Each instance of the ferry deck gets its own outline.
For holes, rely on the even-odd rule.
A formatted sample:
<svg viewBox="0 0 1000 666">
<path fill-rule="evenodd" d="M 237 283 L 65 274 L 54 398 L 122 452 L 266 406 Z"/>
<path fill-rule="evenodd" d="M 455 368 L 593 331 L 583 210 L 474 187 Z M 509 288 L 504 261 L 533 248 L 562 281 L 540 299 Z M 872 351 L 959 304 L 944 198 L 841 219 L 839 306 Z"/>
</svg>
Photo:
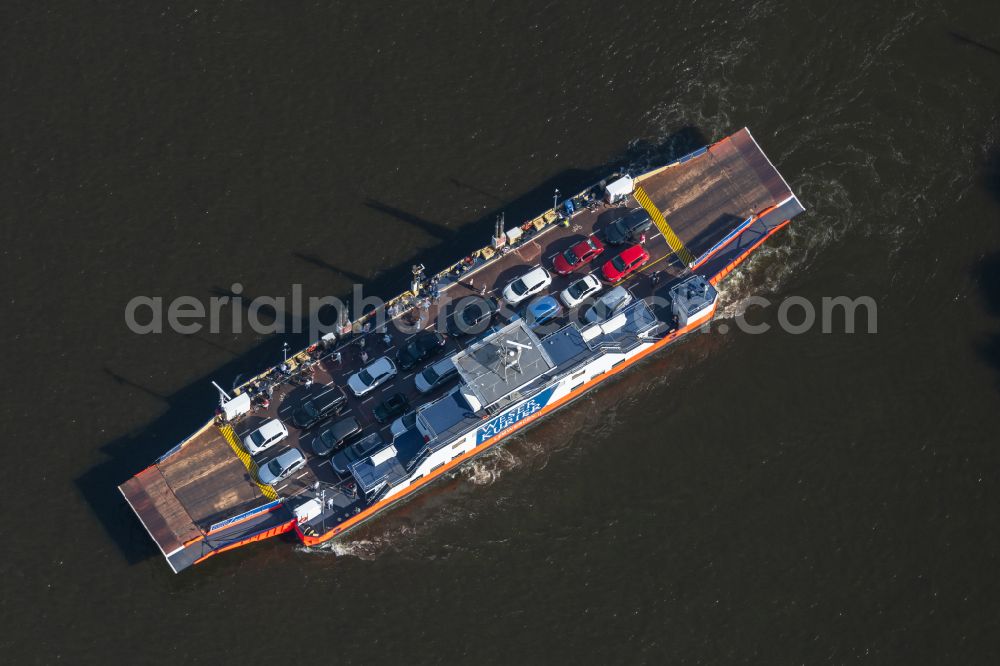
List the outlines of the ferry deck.
<svg viewBox="0 0 1000 666">
<path fill-rule="evenodd" d="M 364 429 L 354 442 L 374 432 L 391 443 L 390 424 L 377 423 L 372 410 L 387 396 L 401 391 L 414 409 L 453 388 L 449 383 L 426 395 L 414 388 L 414 376 L 423 366 L 399 374 L 388 383 L 358 399 L 346 387 L 347 378 L 362 366 L 362 353 L 371 361 L 383 355 L 392 358 L 415 332 L 389 324 L 384 330 L 360 330 L 333 345 L 319 345 L 290 359 L 288 376 L 303 357 L 314 361 L 312 386 L 275 380 L 269 406 L 228 425 L 212 421 L 119 488 L 175 572 L 216 553 L 293 529 L 295 521 L 290 505 L 321 493 L 328 508 L 320 524 L 305 528 L 316 534 L 365 508 L 369 502 L 358 490 L 344 491 L 345 479 L 335 472 L 328 457 L 315 456 L 310 443 L 325 423 L 304 433 L 291 426 L 290 413 L 307 398 L 331 385 L 343 388 L 348 403 L 334 420 L 353 415 Z M 669 322 L 670 315 L 651 297 L 694 271 L 717 283 L 767 238 L 805 209 L 746 129 L 668 165 L 636 177 L 637 190 L 621 205 L 596 204 L 578 207 L 565 225 L 552 218 L 511 248 L 460 273 L 450 272 L 439 280 L 440 296 L 394 314 L 421 327 L 442 329 L 451 312 L 449 304 L 467 296 L 485 294 L 499 302 L 502 289 L 532 266 L 541 265 L 551 271 L 553 280 L 546 292 L 554 296 L 589 271 L 602 281 L 601 266 L 621 249 L 607 245 L 604 253 L 581 270 L 563 277 L 551 270 L 553 257 L 593 233 L 601 239 L 608 224 L 643 206 L 656 223 L 645 233 L 649 262 L 622 282 L 637 299 L 646 300 L 660 320 Z M 290 447 L 298 447 L 307 460 L 304 468 L 272 487 L 256 482 L 256 468 Z M 254 458 L 242 448 L 242 438 L 270 418 L 280 418 L 290 431 L 287 440 Z M 459 350 L 475 337 L 447 338 L 447 346 L 428 363 Z M 568 320 L 565 307 L 551 330 Z M 504 324 L 503 310 L 495 323 Z"/>
</svg>

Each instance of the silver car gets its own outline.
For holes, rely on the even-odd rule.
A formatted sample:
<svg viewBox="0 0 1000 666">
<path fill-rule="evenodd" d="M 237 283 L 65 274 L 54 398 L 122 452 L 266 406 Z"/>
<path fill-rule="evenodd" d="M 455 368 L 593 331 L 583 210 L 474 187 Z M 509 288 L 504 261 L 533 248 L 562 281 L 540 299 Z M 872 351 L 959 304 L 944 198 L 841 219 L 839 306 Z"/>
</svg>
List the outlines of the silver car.
<svg viewBox="0 0 1000 666">
<path fill-rule="evenodd" d="M 415 386 L 418 391 L 422 393 L 426 393 L 443 384 L 453 378 L 458 376 L 458 370 L 451 357 L 441 360 L 424 369 L 421 373 L 417 374 L 415 378 Z"/>
<path fill-rule="evenodd" d="M 622 286 L 618 286 L 608 291 L 598 298 L 595 302 L 584 314 L 584 320 L 588 323 L 593 324 L 605 321 L 621 310 L 633 300 L 632 294 Z"/>
<path fill-rule="evenodd" d="M 347 383 L 355 396 L 361 397 L 387 381 L 397 374 L 397 369 L 394 363 L 388 358 L 383 356 L 373 361 L 359 371 L 348 378 Z"/>
<path fill-rule="evenodd" d="M 290 448 L 258 468 L 258 477 L 261 482 L 268 485 L 272 485 L 287 477 L 305 465 L 305 459 L 301 452 L 296 448 Z"/>
</svg>

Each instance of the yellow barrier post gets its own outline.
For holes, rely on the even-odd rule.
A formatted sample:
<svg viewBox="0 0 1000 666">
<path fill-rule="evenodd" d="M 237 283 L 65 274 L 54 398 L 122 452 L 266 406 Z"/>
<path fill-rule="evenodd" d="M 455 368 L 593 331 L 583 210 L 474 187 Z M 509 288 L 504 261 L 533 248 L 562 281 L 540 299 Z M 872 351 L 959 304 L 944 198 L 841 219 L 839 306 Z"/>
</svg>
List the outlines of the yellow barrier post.
<svg viewBox="0 0 1000 666">
<path fill-rule="evenodd" d="M 656 206 L 641 186 L 636 186 L 633 194 L 636 200 L 649 214 L 652 220 L 666 240 L 672 250 L 686 266 L 690 266 L 694 263 L 695 259 L 666 221 L 662 213 Z"/>
<path fill-rule="evenodd" d="M 227 423 L 219 426 L 219 429 L 224 438 L 244 465 L 248 470 L 254 483 L 259 487 L 263 495 L 271 500 L 277 500 L 278 496 L 275 490 L 269 485 L 260 483 L 258 479 L 258 469 L 256 464 L 252 458 L 239 441 L 231 425 Z"/>
</svg>

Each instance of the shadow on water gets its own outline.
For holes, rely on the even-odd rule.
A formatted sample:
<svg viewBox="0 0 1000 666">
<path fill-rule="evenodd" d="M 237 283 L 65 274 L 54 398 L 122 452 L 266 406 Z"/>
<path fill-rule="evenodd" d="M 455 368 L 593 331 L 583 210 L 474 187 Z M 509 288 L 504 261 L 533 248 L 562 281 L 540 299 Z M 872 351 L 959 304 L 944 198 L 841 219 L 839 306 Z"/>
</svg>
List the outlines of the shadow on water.
<svg viewBox="0 0 1000 666">
<path fill-rule="evenodd" d="M 355 283 L 361 283 L 365 281 L 365 278 L 359 274 L 338 267 L 330 263 L 317 254 L 308 252 L 292 251 L 292 256 L 302 261 L 326 270 L 334 274 L 339 277 L 343 277 Z"/>
<path fill-rule="evenodd" d="M 449 240 L 455 235 L 454 231 L 443 225 L 426 219 L 414 214 L 374 199 L 365 199 L 365 206 L 407 223 L 440 240 L 445 241 Z"/>
<path fill-rule="evenodd" d="M 962 34 L 953 31 L 949 33 L 953 39 L 961 43 L 978 48 L 993 55 L 1000 56 L 1000 49 L 990 46 Z"/>
<path fill-rule="evenodd" d="M 1000 146 L 990 151 L 984 164 L 982 171 L 981 183 L 996 201 L 1000 206 Z"/>
<path fill-rule="evenodd" d="M 227 302 L 237 302 L 243 310 L 255 317 L 262 326 L 267 326 L 276 322 L 281 317 L 275 307 L 265 301 L 257 301 L 260 296 L 242 291 L 238 293 L 222 287 L 214 286 L 209 291 L 215 297 L 231 299 Z M 251 304 L 256 301 L 258 306 L 252 310 Z"/>
<path fill-rule="evenodd" d="M 127 378 L 104 365 L 103 371 L 118 384 L 144 393 L 158 400 L 165 400 L 166 396 L 152 389 Z"/>
<path fill-rule="evenodd" d="M 1000 250 L 989 254 L 977 263 L 973 270 L 973 277 L 978 286 L 988 313 L 992 316 L 1000 319 Z M 1000 207 L 1000 146 L 990 151 L 983 166 L 981 183 Z M 984 360 L 1000 373 L 1000 332 L 994 332 L 978 345 L 978 351 Z"/>
<path fill-rule="evenodd" d="M 476 186 L 459 180 L 455 178 L 449 178 L 449 180 L 457 189 L 469 191 L 494 201 L 502 206 L 507 203 L 501 196 Z"/>
<path fill-rule="evenodd" d="M 231 386 L 234 378 L 251 376 L 281 360 L 283 342 L 297 350 L 311 342 L 304 333 L 272 336 L 250 352 L 235 358 L 207 376 L 170 395 L 162 395 L 129 380 L 119 372 L 104 369 L 115 381 L 151 395 L 165 403 L 165 411 L 150 423 L 136 431 L 109 442 L 100 448 L 106 459 L 74 480 L 81 494 L 129 563 L 135 564 L 157 554 L 157 550 L 116 487 L 154 462 L 157 458 L 205 423 L 214 410 L 217 395 L 210 382 L 214 380 L 223 386 Z M 550 206 L 553 189 L 558 188 L 565 193 L 580 191 L 623 165 L 637 169 L 666 163 L 708 143 L 700 130 L 688 126 L 658 145 L 642 142 L 634 143 L 619 161 L 596 168 L 567 170 L 523 196 L 504 204 L 502 209 L 509 224 L 528 219 Z M 457 234 L 445 227 L 380 202 L 369 200 L 365 205 L 417 226 L 440 239 L 441 243 L 420 253 L 404 264 L 380 273 L 365 285 L 368 292 L 374 294 L 394 294 L 406 288 L 411 276 L 410 265 L 416 262 L 425 263 L 430 274 L 483 246 L 492 233 L 499 209 L 466 226 Z M 314 254 L 292 251 L 295 257 L 354 279 L 360 277 L 343 271 Z M 218 296 L 234 296 L 230 290 L 217 287 L 211 290 Z M 252 299 L 252 294 L 242 293 L 244 308 Z M 294 322 L 286 318 L 286 330 L 294 330 Z M 265 317 L 282 316 L 272 311 L 259 313 Z M 457 187 L 474 187 L 452 179 Z M 301 330 L 309 330 L 303 318 Z"/>
<path fill-rule="evenodd" d="M 978 263 L 974 271 L 974 275 L 984 299 L 988 312 L 995 317 L 1000 317 L 1000 252 L 993 252 Z M 979 351 L 983 358 L 1000 372 L 1000 333 L 993 333 L 983 342 L 979 346 Z"/>
</svg>

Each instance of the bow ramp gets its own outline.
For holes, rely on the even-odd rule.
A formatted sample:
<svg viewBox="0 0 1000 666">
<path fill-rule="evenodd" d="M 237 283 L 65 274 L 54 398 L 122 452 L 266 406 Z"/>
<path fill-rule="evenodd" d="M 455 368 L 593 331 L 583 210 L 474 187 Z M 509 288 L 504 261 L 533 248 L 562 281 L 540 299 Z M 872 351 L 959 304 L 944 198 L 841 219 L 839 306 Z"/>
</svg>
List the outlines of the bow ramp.
<svg viewBox="0 0 1000 666">
<path fill-rule="evenodd" d="M 229 437 L 212 421 L 149 467 L 121 485 L 119 489 L 175 573 L 219 551 L 291 528 L 291 516 L 270 487 L 258 484 L 249 467 L 236 452 L 246 453 L 230 429 Z"/>
<path fill-rule="evenodd" d="M 744 128 L 729 136 L 694 152 L 670 164 L 637 177 L 635 198 L 650 214 L 673 251 L 689 267 L 700 267 L 710 259 L 727 252 L 733 253 L 735 245 L 752 237 L 766 234 L 805 210 L 787 183 L 760 148 L 748 129 Z M 745 254 L 736 254 L 729 259 L 740 260 Z M 659 217 L 666 228 L 660 227 Z"/>
</svg>

